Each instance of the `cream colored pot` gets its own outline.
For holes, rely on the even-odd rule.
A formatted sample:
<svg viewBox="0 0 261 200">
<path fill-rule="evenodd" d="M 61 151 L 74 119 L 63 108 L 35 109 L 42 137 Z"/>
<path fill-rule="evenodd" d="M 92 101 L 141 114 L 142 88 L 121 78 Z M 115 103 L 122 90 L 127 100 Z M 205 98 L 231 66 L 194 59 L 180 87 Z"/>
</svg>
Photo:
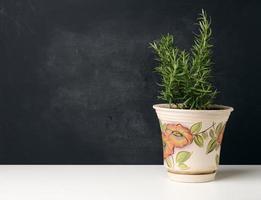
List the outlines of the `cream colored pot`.
<svg viewBox="0 0 261 200">
<path fill-rule="evenodd" d="M 160 122 L 160 126 L 162 134 L 164 165 L 166 166 L 169 176 L 172 180 L 184 182 L 205 182 L 214 180 L 216 172 L 218 167 L 220 155 L 220 150 L 226 123 L 233 109 L 232 107 L 223 106 L 217 105 L 213 107 L 213 110 L 198 110 L 176 109 L 172 109 L 168 108 L 168 104 L 158 104 L 153 106 L 156 112 Z"/>
</svg>

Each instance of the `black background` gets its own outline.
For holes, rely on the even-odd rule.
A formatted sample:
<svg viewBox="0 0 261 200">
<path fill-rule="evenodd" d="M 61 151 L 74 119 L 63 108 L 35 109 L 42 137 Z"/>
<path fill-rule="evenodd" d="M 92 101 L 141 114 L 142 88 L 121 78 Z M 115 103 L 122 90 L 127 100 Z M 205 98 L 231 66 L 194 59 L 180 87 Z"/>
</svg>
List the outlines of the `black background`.
<svg viewBox="0 0 261 200">
<path fill-rule="evenodd" d="M 194 23 L 198 13 L 204 8 L 212 18 L 214 38 L 215 83 L 220 92 L 216 102 L 235 107 L 226 130 L 222 151 L 221 164 L 261 164 L 260 148 L 261 136 L 260 121 L 260 84 L 260 63 L 261 7 L 259 1 L 218 1 L 172 0 L 166 1 L 152 0 L 148 1 L 136 0 L 29 0 L 7 0 L 0 2 L 0 133 L 0 163 L 57 164 L 162 164 L 162 156 L 160 132 L 156 115 L 152 109 L 153 104 L 159 102 L 156 97 L 158 90 L 155 82 L 159 79 L 152 71 L 155 62 L 148 43 L 166 33 L 175 34 L 177 45 L 181 48 L 189 49 L 193 39 L 192 33 L 197 29 Z"/>
</svg>

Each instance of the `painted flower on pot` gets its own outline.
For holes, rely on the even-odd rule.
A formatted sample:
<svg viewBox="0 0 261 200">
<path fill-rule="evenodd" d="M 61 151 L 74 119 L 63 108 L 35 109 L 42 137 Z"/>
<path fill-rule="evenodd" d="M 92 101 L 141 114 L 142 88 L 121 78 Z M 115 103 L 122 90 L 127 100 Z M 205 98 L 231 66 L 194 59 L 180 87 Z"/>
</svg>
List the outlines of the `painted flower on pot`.
<svg viewBox="0 0 261 200">
<path fill-rule="evenodd" d="M 165 134 L 169 136 L 170 137 L 172 142 L 175 147 L 180 148 L 181 148 L 188 145 L 189 144 L 191 144 L 193 140 L 193 136 L 189 128 L 183 126 L 180 124 L 175 124 L 177 125 L 172 124 L 168 124 L 166 127 Z"/>
<path fill-rule="evenodd" d="M 218 133 L 217 142 L 220 146 L 221 145 L 223 138 L 225 127 L 225 123 L 222 128 L 221 127 L 221 131 Z"/>
<path fill-rule="evenodd" d="M 172 124 L 168 124 L 164 127 L 162 135 L 163 145 L 164 160 L 165 159 L 174 153 L 174 148 L 181 148 L 192 143 L 193 139 L 193 136 L 190 130 L 191 129 L 189 129 L 185 127 L 180 124 L 175 124 L 177 125 Z"/>
<path fill-rule="evenodd" d="M 163 155 L 165 160 L 166 158 L 174 153 L 174 146 L 171 135 L 167 135 L 164 133 L 162 134 L 163 148 Z"/>
</svg>

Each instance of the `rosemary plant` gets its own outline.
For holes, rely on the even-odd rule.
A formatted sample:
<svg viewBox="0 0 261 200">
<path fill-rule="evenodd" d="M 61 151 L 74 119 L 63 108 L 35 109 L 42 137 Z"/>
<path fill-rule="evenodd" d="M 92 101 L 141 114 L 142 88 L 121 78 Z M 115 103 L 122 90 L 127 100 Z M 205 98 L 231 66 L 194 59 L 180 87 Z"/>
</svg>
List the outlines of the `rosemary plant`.
<svg viewBox="0 0 261 200">
<path fill-rule="evenodd" d="M 159 84 L 161 88 L 159 98 L 167 102 L 168 102 L 170 108 L 174 107 L 184 109 L 208 109 L 212 103 L 217 93 L 210 80 L 211 68 L 213 64 L 211 60 L 212 50 L 211 52 L 212 46 L 210 42 L 212 32 L 210 27 L 211 23 L 205 11 L 203 9 L 198 18 L 199 33 L 195 35 L 194 44 L 189 52 L 177 48 L 174 43 L 173 35 L 168 34 L 162 36 L 160 40 L 150 43 L 150 45 L 153 49 L 156 55 L 156 59 L 159 65 L 155 67 L 156 72 L 161 76 L 161 83 Z"/>
</svg>

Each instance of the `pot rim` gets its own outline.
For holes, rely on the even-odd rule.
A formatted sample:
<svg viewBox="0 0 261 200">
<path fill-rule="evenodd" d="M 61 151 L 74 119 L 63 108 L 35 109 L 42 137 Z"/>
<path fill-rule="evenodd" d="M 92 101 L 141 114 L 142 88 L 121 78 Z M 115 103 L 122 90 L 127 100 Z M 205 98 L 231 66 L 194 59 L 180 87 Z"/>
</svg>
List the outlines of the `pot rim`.
<svg viewBox="0 0 261 200">
<path fill-rule="evenodd" d="M 202 113 L 202 112 L 206 113 L 221 112 L 219 113 L 226 112 L 231 112 L 235 109 L 233 107 L 221 105 L 215 104 L 214 104 L 211 106 L 218 109 L 199 110 L 193 109 L 183 109 L 171 108 L 167 107 L 170 105 L 165 103 L 166 104 L 155 104 L 153 105 L 153 109 L 158 110 L 174 112 L 180 112 L 197 113 Z"/>
</svg>

